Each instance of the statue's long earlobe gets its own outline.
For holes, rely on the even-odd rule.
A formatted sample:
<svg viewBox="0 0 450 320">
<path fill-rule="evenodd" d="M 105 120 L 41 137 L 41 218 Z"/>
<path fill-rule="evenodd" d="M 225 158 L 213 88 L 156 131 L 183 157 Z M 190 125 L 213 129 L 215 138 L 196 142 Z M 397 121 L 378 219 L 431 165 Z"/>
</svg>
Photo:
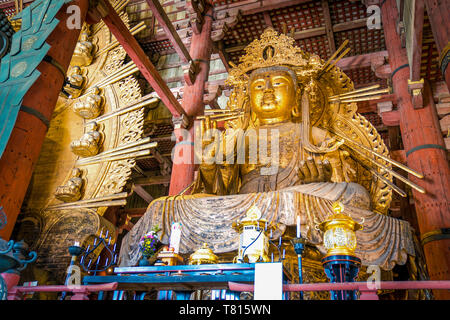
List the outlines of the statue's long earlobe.
<svg viewBox="0 0 450 320">
<path fill-rule="evenodd" d="M 302 108 L 302 103 L 300 103 L 301 91 L 300 89 L 297 90 L 296 99 L 296 104 L 292 109 L 292 117 L 295 118 L 300 118 L 302 114 L 301 112 Z"/>
</svg>

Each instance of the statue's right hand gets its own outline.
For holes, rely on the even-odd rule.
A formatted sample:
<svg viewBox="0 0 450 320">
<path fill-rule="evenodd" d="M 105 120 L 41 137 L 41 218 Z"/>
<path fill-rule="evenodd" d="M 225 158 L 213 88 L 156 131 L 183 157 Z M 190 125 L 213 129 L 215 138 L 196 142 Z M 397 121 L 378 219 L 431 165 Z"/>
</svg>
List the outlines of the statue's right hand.
<svg viewBox="0 0 450 320">
<path fill-rule="evenodd" d="M 321 161 L 320 159 L 312 157 L 308 157 L 306 161 L 300 161 L 299 172 L 299 176 L 301 180 L 305 183 L 318 182 L 325 182 L 330 181 L 331 177 L 332 170 L 330 162 L 327 160 Z"/>
<path fill-rule="evenodd" d="M 215 120 L 211 120 L 209 116 L 205 116 L 205 119 L 201 120 L 201 123 L 195 127 L 196 140 L 197 142 L 201 141 L 201 150 L 195 147 L 197 159 L 201 159 L 201 163 L 212 164 L 216 161 L 215 160 L 219 146 L 220 140 L 220 132 L 217 128 L 217 123 Z"/>
</svg>

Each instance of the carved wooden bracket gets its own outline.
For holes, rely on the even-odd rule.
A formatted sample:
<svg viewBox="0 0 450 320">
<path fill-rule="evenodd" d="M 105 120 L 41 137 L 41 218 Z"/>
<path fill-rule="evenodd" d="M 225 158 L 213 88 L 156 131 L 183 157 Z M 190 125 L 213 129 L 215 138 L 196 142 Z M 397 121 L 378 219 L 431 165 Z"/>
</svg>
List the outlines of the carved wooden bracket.
<svg viewBox="0 0 450 320">
<path fill-rule="evenodd" d="M 412 81 L 408 79 L 408 89 L 412 97 L 412 101 L 414 109 L 419 109 L 423 108 L 423 93 L 424 79 L 422 78 L 421 80 L 417 81 Z"/>
<path fill-rule="evenodd" d="M 242 16 L 240 10 L 236 9 L 231 9 L 222 11 L 216 13 L 215 22 L 214 20 L 212 28 L 211 39 L 216 42 L 223 39 L 228 30 L 234 27 L 238 23 Z"/>
<path fill-rule="evenodd" d="M 389 78 L 392 72 L 390 65 L 386 60 L 386 56 L 376 56 L 371 59 L 371 68 L 375 74 L 378 78 L 385 79 Z"/>
<path fill-rule="evenodd" d="M 202 27 L 204 20 L 203 16 L 206 11 L 206 4 L 204 0 L 187 0 L 186 3 L 186 9 L 188 13 L 191 26 L 194 33 L 199 34 L 201 33 Z"/>
<path fill-rule="evenodd" d="M 89 3 L 89 9 L 87 13 L 86 20 L 87 24 L 95 24 L 101 21 L 101 19 L 107 16 L 109 12 L 108 7 L 104 4 L 103 0 L 90 0 Z"/>
<path fill-rule="evenodd" d="M 217 98 L 222 95 L 223 86 L 222 88 L 222 86 L 218 84 L 214 84 L 206 83 L 205 86 L 205 92 L 203 100 L 205 105 L 209 105 L 211 108 L 215 109 L 219 108 L 218 104 L 217 103 Z"/>
<path fill-rule="evenodd" d="M 189 61 L 189 62 L 182 65 L 183 74 L 186 84 L 190 85 L 190 86 L 194 84 L 196 77 L 197 73 L 199 72 L 199 68 L 197 63 L 196 63 L 192 60 Z"/>
<path fill-rule="evenodd" d="M 400 115 L 398 110 L 394 111 L 385 112 L 381 113 L 382 121 L 384 125 L 389 126 L 396 126 L 400 125 Z"/>
<path fill-rule="evenodd" d="M 172 117 L 172 122 L 174 126 L 174 129 L 186 129 L 190 127 L 190 125 L 192 122 L 190 118 L 183 114 L 182 116 L 178 117 Z"/>
</svg>

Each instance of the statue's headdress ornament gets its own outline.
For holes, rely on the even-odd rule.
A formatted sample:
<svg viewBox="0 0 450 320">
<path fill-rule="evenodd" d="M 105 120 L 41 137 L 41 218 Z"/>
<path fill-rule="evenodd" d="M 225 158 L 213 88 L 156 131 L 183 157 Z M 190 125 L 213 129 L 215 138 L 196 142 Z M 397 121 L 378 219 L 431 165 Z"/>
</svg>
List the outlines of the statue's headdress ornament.
<svg viewBox="0 0 450 320">
<path fill-rule="evenodd" d="M 253 41 L 245 48 L 245 54 L 240 57 L 240 62 L 237 66 L 232 64 L 233 68 L 230 70 L 229 77 L 226 84 L 233 85 L 242 85 L 248 78 L 248 73 L 259 68 L 265 68 L 275 66 L 284 66 L 289 67 L 298 73 L 306 69 L 311 69 L 311 60 L 321 61 L 318 57 L 314 56 L 310 58 L 310 55 L 305 53 L 301 48 L 295 46 L 295 39 L 284 34 L 280 34 L 272 28 L 268 27 L 263 33 L 260 38 Z"/>
</svg>

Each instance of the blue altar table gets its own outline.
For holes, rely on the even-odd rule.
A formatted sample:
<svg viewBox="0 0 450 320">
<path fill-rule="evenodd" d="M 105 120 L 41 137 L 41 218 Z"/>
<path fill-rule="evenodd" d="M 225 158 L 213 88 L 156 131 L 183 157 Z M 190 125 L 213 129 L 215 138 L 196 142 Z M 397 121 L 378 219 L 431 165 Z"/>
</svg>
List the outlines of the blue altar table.
<svg viewBox="0 0 450 320">
<path fill-rule="evenodd" d="M 227 264 L 182 265 L 174 266 L 149 266 L 127 267 L 117 267 L 113 270 L 116 275 L 98 276 L 85 276 L 83 279 L 83 284 L 88 285 L 114 282 L 118 282 L 118 291 L 114 291 L 113 300 L 122 300 L 124 291 L 142 292 L 134 297 L 139 300 L 143 299 L 147 293 L 153 290 L 159 291 L 158 295 L 158 299 L 165 300 L 172 300 L 174 291 L 176 300 L 186 300 L 190 299 L 191 293 L 197 290 L 212 290 L 211 295 L 211 299 L 224 300 L 239 300 L 240 292 L 228 291 L 228 282 L 254 283 L 255 275 L 255 264 L 247 263 L 234 264 L 231 263 Z M 283 282 L 290 281 L 288 274 L 284 269 Z M 103 295 L 99 293 L 99 299 L 103 299 Z M 284 299 L 288 298 L 286 293 Z"/>
</svg>

